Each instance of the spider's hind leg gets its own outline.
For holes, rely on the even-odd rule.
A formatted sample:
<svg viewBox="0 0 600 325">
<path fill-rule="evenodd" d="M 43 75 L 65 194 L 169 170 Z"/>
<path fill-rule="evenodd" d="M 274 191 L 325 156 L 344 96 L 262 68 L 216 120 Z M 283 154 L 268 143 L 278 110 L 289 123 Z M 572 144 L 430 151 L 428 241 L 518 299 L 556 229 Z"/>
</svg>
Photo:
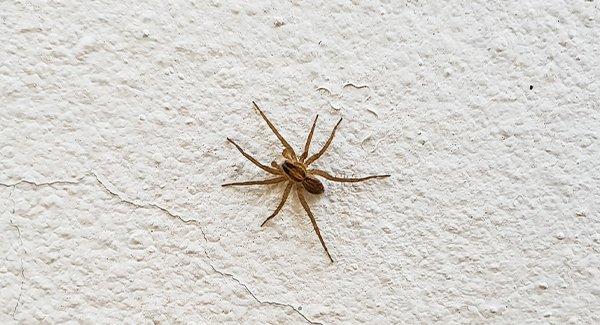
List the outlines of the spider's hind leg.
<svg viewBox="0 0 600 325">
<path fill-rule="evenodd" d="M 315 219 L 303 194 L 303 188 L 298 186 L 297 190 L 298 196 L 301 203 L 303 207 L 307 213 L 310 219 L 314 229 L 329 259 L 332 263 L 334 262 L 321 235 L 319 228 Z"/>
<path fill-rule="evenodd" d="M 392 176 L 390 175 L 373 175 L 359 178 L 355 178 L 341 177 L 334 176 L 325 171 L 317 169 L 310 169 L 309 172 L 315 175 L 317 175 L 329 180 L 337 182 L 351 182 L 349 183 L 365 181 L 371 179 L 382 178 L 386 178 Z"/>
</svg>

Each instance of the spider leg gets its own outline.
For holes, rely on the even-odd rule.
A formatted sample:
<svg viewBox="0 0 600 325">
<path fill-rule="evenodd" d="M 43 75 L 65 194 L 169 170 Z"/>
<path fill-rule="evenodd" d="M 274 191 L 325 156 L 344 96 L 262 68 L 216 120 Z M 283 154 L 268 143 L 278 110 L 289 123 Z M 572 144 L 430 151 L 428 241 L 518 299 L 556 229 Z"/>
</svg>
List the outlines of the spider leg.
<svg viewBox="0 0 600 325">
<path fill-rule="evenodd" d="M 275 127 L 269 120 L 266 116 L 254 101 L 252 102 L 254 106 L 258 111 L 264 120 L 265 120 L 269 127 L 277 137 L 283 145 L 292 155 L 293 159 L 297 159 L 295 158 L 297 157 L 295 152 L 289 144 L 278 131 Z"/>
<path fill-rule="evenodd" d="M 333 129 L 331 134 L 327 141 L 321 150 L 307 159 L 305 163 L 306 166 L 310 165 L 313 162 L 320 158 L 321 155 L 327 150 L 333 139 L 335 135 L 335 133 L 342 120 L 342 118 L 340 118 L 340 119 L 337 123 Z"/>
<path fill-rule="evenodd" d="M 330 174 L 325 171 L 317 169 L 310 169 L 309 172 L 315 175 L 317 175 L 329 180 L 339 182 L 359 182 L 371 179 L 378 178 L 386 178 L 391 176 L 389 175 L 373 175 L 365 177 L 357 178 L 338 177 L 330 175 Z"/>
<path fill-rule="evenodd" d="M 285 189 L 281 200 L 279 204 L 275 210 L 261 225 L 262 228 L 268 221 L 276 216 L 284 205 L 290 193 L 292 188 L 293 182 L 289 181 Z"/>
<path fill-rule="evenodd" d="M 264 165 L 248 154 L 238 145 L 232 140 L 232 139 L 228 138 L 226 139 L 233 144 L 243 156 L 260 168 L 272 174 L 279 175 L 281 175 L 281 172 L 277 169 Z"/>
<path fill-rule="evenodd" d="M 222 184 L 223 187 L 232 186 L 256 185 L 261 185 L 276 184 L 284 181 L 286 178 L 285 176 L 281 176 L 275 178 L 263 180 L 257 180 L 240 182 L 228 183 Z"/>
<path fill-rule="evenodd" d="M 318 115 L 317 114 L 314 121 L 308 136 L 305 146 L 304 151 L 299 158 L 300 162 L 305 162 L 303 161 L 307 158 L 309 151 L 310 144 L 313 136 L 314 131 L 318 117 Z"/>
<path fill-rule="evenodd" d="M 307 213 L 310 219 L 314 229 L 320 241 L 322 246 L 331 262 L 333 263 L 333 260 L 320 233 L 320 231 L 316 221 L 303 194 L 303 188 L 298 186 L 297 190 L 298 196 L 301 203 L 303 207 Z"/>
</svg>

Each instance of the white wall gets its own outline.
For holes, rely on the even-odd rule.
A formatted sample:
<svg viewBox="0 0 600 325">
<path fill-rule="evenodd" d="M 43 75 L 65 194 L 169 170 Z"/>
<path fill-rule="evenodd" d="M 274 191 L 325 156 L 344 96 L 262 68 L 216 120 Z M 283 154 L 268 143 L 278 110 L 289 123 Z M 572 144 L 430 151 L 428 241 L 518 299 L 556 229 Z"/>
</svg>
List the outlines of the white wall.
<svg viewBox="0 0 600 325">
<path fill-rule="evenodd" d="M 0 248 L 0 323 L 54 323 L 72 320 L 91 323 L 326 323 L 600 323 L 600 211 L 599 1 L 467 2 L 415 1 L 229 2 L 155 1 L 134 5 L 123 2 L 3 1 L 0 16 Z M 344 118 L 333 146 L 316 166 L 347 176 L 391 172 L 390 179 L 353 184 L 326 183 L 325 195 L 309 200 L 336 263 L 330 265 L 296 196 L 266 228 L 258 226 L 276 206 L 284 187 L 221 188 L 224 181 L 262 178 L 266 174 L 244 159 L 225 138 L 231 137 L 266 163 L 279 156 L 282 148 L 250 104 L 255 99 L 296 148 L 301 148 L 314 115 L 320 114 L 314 148 L 321 147 L 338 118 Z"/>
</svg>

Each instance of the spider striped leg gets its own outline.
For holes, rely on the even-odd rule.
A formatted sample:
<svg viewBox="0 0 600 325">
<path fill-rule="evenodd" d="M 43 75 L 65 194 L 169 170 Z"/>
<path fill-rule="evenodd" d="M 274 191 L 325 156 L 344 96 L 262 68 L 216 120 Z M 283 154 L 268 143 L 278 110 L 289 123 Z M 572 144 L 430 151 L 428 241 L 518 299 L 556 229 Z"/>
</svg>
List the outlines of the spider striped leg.
<svg viewBox="0 0 600 325">
<path fill-rule="evenodd" d="M 272 174 L 279 175 L 283 174 L 279 170 L 265 165 L 261 163 L 254 158 L 250 155 L 245 152 L 242 148 L 231 139 L 227 137 L 227 140 L 233 144 L 243 156 L 260 168 Z"/>
<path fill-rule="evenodd" d="M 331 175 L 325 171 L 317 169 L 310 169 L 309 172 L 310 173 L 317 175 L 329 180 L 339 182 L 359 182 L 377 178 L 386 178 L 392 176 L 390 175 L 374 175 L 358 178 L 337 177 Z"/>
<path fill-rule="evenodd" d="M 263 185 L 276 184 L 284 181 L 286 178 L 285 176 L 281 176 L 275 178 L 263 180 L 256 180 L 240 182 L 237 182 L 222 184 L 223 187 L 231 186 L 235 186 L 256 185 Z"/>
<path fill-rule="evenodd" d="M 314 120 L 313 124 L 309 133 L 308 136 L 304 149 L 304 151 L 299 158 L 300 162 L 305 162 L 303 161 L 307 158 L 309 151 L 309 149 L 312 139 L 316 124 L 318 117 L 318 115 L 317 115 Z"/>
<path fill-rule="evenodd" d="M 261 225 L 262 228 L 268 221 L 276 216 L 284 205 L 291 191 L 293 184 L 293 182 L 289 181 L 285 189 L 281 200 L 279 204 L 275 210 Z"/>
<path fill-rule="evenodd" d="M 310 219 L 314 229 L 329 259 L 332 263 L 334 262 L 331 256 L 321 235 L 319 228 L 315 219 L 304 196 L 302 187 L 298 187 L 297 190 L 298 196 L 301 203 L 303 207 L 307 213 Z"/>
<path fill-rule="evenodd" d="M 266 116 L 254 101 L 252 102 L 254 106 L 258 111 L 264 120 L 265 120 L 269 127 L 277 137 L 283 145 L 285 149 L 289 151 L 292 156 L 292 159 L 296 160 L 297 158 L 296 154 L 292 147 L 290 145 L 283 137 L 269 120 Z"/>
<path fill-rule="evenodd" d="M 313 162 L 320 158 L 323 153 L 327 150 L 333 139 L 335 135 L 335 133 L 342 120 L 342 118 L 340 118 L 340 119 L 334 127 L 330 136 L 321 150 L 307 159 L 305 163 L 306 166 L 310 165 Z"/>
</svg>

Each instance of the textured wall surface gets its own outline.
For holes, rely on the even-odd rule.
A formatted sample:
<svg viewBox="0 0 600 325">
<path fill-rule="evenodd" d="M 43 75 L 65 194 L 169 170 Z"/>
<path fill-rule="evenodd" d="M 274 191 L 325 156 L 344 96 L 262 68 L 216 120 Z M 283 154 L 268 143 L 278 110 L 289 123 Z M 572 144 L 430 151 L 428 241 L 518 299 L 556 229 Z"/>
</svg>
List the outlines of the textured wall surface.
<svg viewBox="0 0 600 325">
<path fill-rule="evenodd" d="M 8 1 L 1 1 L 0 36 L 0 324 L 78 321 L 85 323 L 312 323 L 596 323 L 600 323 L 600 46 L 599 1 L 450 1 L 276 1 L 272 2 L 154 1 L 134 5 L 118 1 Z M 339 175 L 393 174 L 389 179 L 350 184 L 326 182 L 326 194 L 308 198 L 336 264 L 329 263 L 307 217 L 295 195 L 266 228 L 259 225 L 276 207 L 284 185 L 247 188 L 221 188 L 224 181 L 263 178 L 265 173 L 243 158 L 225 138 L 230 137 L 266 163 L 280 156 L 281 146 L 250 104 L 255 99 L 296 149 L 302 147 L 314 115 L 320 114 L 313 149 L 322 146 L 337 119 L 344 118 L 330 151 L 315 165 Z"/>
</svg>

